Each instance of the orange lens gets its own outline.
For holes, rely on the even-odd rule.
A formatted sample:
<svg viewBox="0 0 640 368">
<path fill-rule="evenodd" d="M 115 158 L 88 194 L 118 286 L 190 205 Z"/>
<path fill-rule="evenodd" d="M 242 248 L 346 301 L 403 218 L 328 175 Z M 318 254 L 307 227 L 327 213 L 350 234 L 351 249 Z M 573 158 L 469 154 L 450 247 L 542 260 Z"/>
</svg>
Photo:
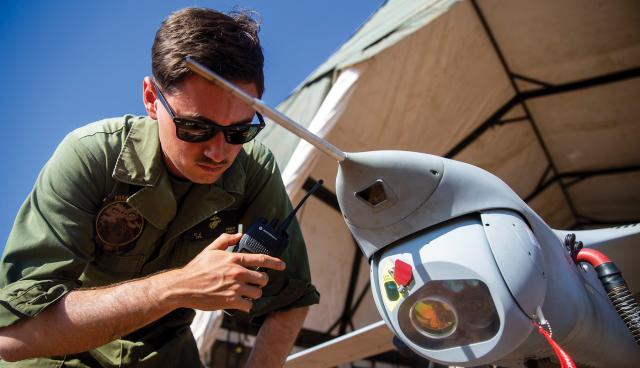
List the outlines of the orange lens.
<svg viewBox="0 0 640 368">
<path fill-rule="evenodd" d="M 456 329 L 458 320 L 455 311 L 451 305 L 444 300 L 429 298 L 419 300 L 415 303 L 411 311 L 411 321 L 415 328 L 422 333 L 432 338 L 443 338 L 451 335 Z"/>
</svg>

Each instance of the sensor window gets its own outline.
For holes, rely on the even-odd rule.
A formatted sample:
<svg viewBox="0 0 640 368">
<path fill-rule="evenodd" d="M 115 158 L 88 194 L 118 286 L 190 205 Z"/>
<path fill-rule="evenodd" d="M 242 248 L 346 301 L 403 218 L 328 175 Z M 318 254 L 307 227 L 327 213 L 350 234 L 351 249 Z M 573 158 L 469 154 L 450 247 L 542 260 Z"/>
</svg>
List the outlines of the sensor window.
<svg viewBox="0 0 640 368">
<path fill-rule="evenodd" d="M 385 191 L 383 181 L 379 179 L 368 187 L 360 191 L 355 193 L 358 198 L 373 207 L 378 207 L 389 199 Z"/>
<path fill-rule="evenodd" d="M 484 282 L 476 279 L 463 279 L 459 280 L 432 280 L 423 285 L 408 297 L 399 307 L 397 316 L 400 329 L 411 342 L 423 348 L 434 350 L 439 350 L 468 345 L 489 340 L 497 334 L 501 323 L 489 289 Z"/>
</svg>

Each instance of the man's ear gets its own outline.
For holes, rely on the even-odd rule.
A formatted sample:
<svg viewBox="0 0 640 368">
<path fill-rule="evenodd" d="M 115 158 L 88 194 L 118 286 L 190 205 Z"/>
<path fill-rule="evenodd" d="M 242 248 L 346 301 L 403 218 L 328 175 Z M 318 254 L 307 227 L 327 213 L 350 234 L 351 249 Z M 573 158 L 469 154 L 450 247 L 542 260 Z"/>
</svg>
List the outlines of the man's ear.
<svg viewBox="0 0 640 368">
<path fill-rule="evenodd" d="M 157 113 L 156 106 L 155 102 L 157 98 L 155 89 L 150 76 L 146 76 L 143 80 L 143 103 L 149 117 L 157 121 Z"/>
</svg>

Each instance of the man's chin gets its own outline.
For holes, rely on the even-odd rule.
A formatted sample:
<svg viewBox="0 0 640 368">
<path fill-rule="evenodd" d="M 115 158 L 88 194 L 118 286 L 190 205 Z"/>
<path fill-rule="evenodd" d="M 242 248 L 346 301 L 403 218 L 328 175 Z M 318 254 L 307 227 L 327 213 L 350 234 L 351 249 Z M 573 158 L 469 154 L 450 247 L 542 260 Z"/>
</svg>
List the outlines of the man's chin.
<svg viewBox="0 0 640 368">
<path fill-rule="evenodd" d="M 194 175 L 188 178 L 193 183 L 206 185 L 215 183 L 219 178 L 220 178 L 221 174 L 217 174 L 215 175 Z"/>
</svg>

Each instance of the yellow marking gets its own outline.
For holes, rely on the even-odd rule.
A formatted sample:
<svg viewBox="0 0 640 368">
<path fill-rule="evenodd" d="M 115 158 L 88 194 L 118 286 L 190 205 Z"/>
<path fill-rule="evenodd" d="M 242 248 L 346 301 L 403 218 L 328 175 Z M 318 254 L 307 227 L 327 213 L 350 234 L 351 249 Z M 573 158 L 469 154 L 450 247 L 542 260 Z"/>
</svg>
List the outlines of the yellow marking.
<svg viewBox="0 0 640 368">
<path fill-rule="evenodd" d="M 210 229 L 214 229 L 220 224 L 221 220 L 221 219 L 218 215 L 214 216 L 210 219 L 209 227 Z"/>
<path fill-rule="evenodd" d="M 388 297 L 386 292 L 384 282 L 391 281 L 395 282 L 392 275 L 392 269 L 394 268 L 394 264 L 392 260 L 388 258 L 388 261 L 384 265 L 382 273 L 382 281 L 380 286 L 381 290 L 381 293 L 383 297 L 383 301 L 388 311 L 390 312 L 394 311 L 397 307 L 399 303 L 407 295 L 400 294 L 400 297 L 395 301 L 391 301 Z"/>
</svg>

